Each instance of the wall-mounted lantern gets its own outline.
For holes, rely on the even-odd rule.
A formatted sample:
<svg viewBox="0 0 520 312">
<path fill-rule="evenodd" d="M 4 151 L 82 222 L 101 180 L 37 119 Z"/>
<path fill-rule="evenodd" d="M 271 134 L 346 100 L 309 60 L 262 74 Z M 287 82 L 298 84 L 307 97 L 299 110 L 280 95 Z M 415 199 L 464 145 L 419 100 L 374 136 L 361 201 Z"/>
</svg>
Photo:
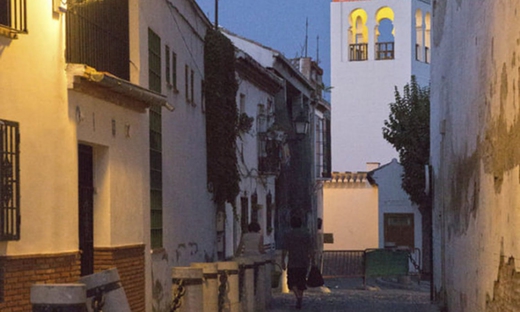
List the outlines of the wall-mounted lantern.
<svg viewBox="0 0 520 312">
<path fill-rule="evenodd" d="M 303 111 L 301 111 L 299 115 L 293 120 L 294 127 L 297 135 L 303 135 L 307 134 L 307 133 L 309 126 L 309 121 L 307 117 L 305 116 Z"/>
</svg>

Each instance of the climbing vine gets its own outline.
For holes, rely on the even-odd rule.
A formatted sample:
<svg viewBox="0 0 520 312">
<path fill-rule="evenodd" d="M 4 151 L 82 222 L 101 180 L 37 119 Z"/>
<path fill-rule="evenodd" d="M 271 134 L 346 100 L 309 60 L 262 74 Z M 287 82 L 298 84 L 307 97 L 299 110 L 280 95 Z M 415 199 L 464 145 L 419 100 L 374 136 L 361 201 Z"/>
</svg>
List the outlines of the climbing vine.
<svg viewBox="0 0 520 312">
<path fill-rule="evenodd" d="M 236 96 L 238 85 L 235 75 L 235 52 L 234 47 L 230 40 L 218 31 L 211 29 L 207 33 L 205 39 L 204 59 L 205 65 L 205 88 L 206 118 L 208 183 L 213 195 L 213 201 L 219 205 L 229 202 L 233 205 L 239 192 L 239 184 L 240 178 L 238 170 L 238 163 L 236 151 L 236 141 L 239 134 L 239 119 L 236 101 Z"/>
</svg>

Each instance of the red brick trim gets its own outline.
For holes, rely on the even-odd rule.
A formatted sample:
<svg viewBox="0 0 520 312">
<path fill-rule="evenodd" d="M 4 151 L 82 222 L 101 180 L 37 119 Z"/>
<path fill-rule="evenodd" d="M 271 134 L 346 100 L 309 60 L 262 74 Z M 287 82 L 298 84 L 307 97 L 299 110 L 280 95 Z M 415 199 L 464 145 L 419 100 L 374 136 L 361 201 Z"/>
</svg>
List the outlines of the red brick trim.
<svg viewBox="0 0 520 312">
<path fill-rule="evenodd" d="M 128 300 L 130 307 L 133 312 L 145 312 L 145 262 L 144 253 L 145 247 L 142 243 L 138 245 L 133 245 L 113 247 L 94 247 L 94 270 L 97 272 L 116 267 L 118 272 Z"/>
<path fill-rule="evenodd" d="M 39 283 L 74 283 L 79 279 L 80 273 L 80 256 L 78 252 L 68 252 L 70 253 L 47 254 L 42 254 L 15 256 L 0 256 L 0 311 L 7 312 L 32 311 L 32 307 L 30 301 L 30 288 L 32 284 Z"/>
</svg>

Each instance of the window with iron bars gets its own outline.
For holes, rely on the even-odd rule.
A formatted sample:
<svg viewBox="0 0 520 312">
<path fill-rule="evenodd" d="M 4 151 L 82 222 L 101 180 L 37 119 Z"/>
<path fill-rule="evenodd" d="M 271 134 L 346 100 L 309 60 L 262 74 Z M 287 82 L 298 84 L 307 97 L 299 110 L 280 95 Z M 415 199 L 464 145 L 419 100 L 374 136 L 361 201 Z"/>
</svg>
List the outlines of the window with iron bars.
<svg viewBox="0 0 520 312">
<path fill-rule="evenodd" d="M 0 212 L 0 241 L 20 240 L 20 160 L 19 156 L 20 152 L 19 145 L 20 140 L 19 127 L 18 123 L 4 120 L 0 120 Z"/>
<path fill-rule="evenodd" d="M 163 186 L 162 179 L 163 175 L 162 160 L 162 118 L 161 107 L 158 105 L 152 105 L 149 111 L 149 115 L 150 161 L 150 192 L 151 244 L 151 248 L 163 248 Z"/>
<path fill-rule="evenodd" d="M 26 0 L 0 0 L 0 34 L 4 34 L 13 39 L 16 39 L 18 33 L 27 33 L 27 17 Z"/>
</svg>

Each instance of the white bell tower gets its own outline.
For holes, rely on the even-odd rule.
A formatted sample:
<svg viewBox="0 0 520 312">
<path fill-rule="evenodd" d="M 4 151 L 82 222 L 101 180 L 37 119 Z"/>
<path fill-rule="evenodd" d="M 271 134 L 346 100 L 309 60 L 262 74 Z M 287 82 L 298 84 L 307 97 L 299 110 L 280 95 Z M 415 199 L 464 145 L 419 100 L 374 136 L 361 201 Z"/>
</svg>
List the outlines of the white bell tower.
<svg viewBox="0 0 520 312">
<path fill-rule="evenodd" d="M 385 164 L 397 157 L 397 151 L 383 138 L 382 129 L 389 116 L 389 104 L 395 101 L 394 93 L 396 87 L 401 91 L 404 85 L 410 82 L 411 76 L 415 75 L 419 84 L 424 86 L 429 83 L 430 53 L 431 5 L 430 0 L 334 0 L 331 4 L 331 80 L 332 92 L 331 97 L 332 119 L 332 171 L 367 171 L 366 164 L 375 162 Z"/>
</svg>

